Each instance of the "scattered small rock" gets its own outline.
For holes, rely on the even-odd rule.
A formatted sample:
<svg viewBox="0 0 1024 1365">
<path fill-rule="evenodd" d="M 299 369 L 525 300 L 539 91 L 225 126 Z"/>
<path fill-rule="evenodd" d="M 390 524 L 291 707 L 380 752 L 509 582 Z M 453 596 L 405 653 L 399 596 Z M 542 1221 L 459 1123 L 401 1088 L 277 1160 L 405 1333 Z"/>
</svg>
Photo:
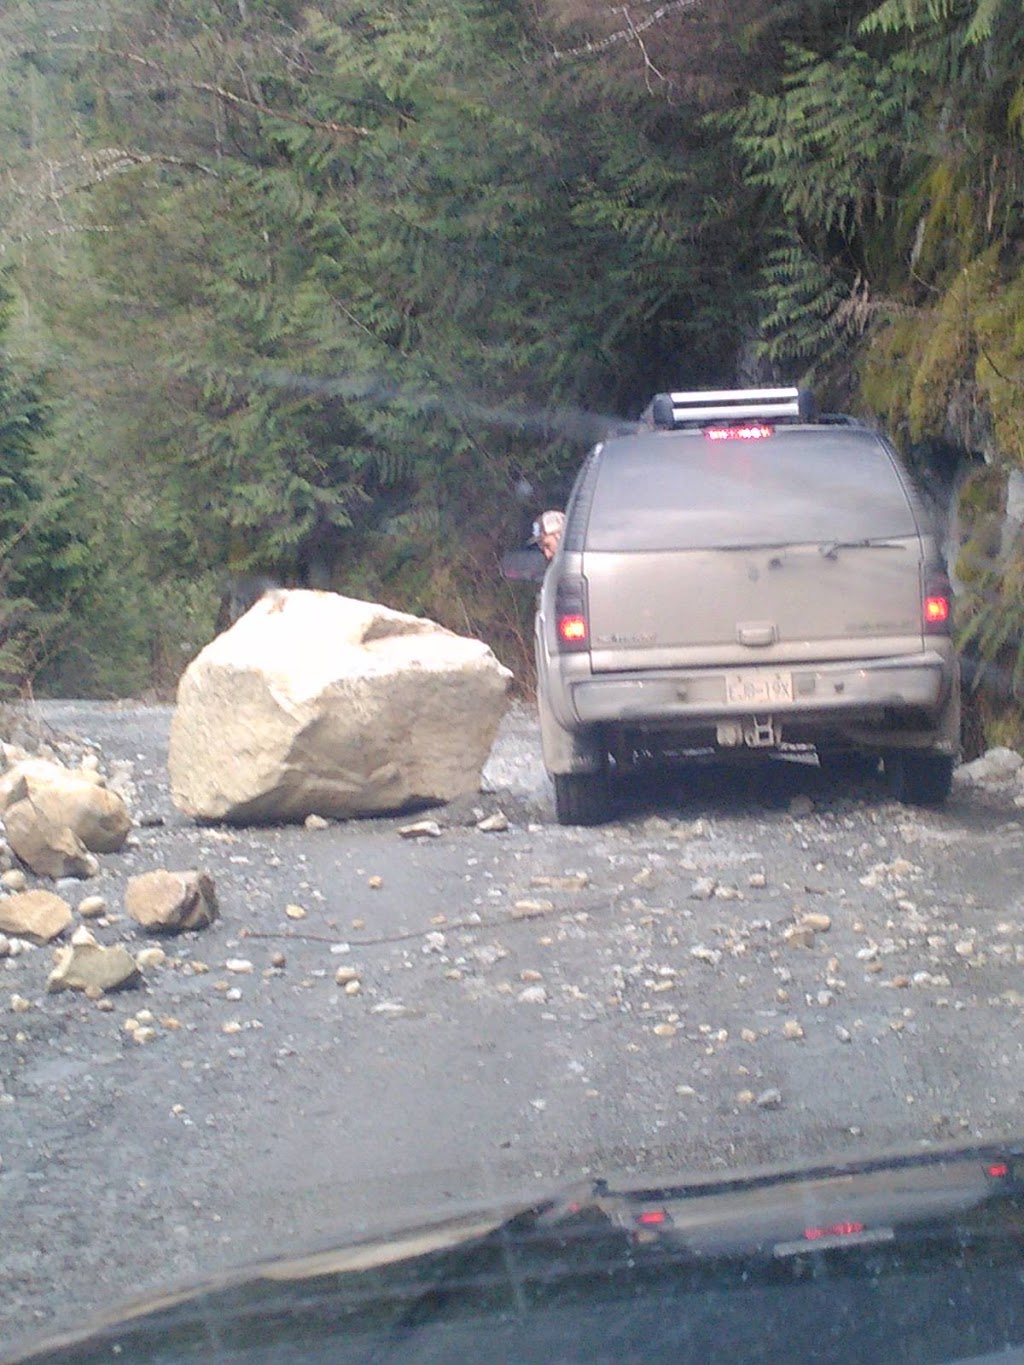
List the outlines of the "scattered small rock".
<svg viewBox="0 0 1024 1365">
<path fill-rule="evenodd" d="M 546 988 L 542 985 L 531 985 L 520 991 L 517 997 L 519 1002 L 529 1004 L 542 1004 L 546 1003 L 548 998 Z"/>
<path fill-rule="evenodd" d="M 320 831 L 329 827 L 329 821 L 316 813 L 312 813 L 304 819 L 304 827 L 310 831 Z"/>
<path fill-rule="evenodd" d="M 756 1102 L 757 1106 L 763 1109 L 777 1109 L 782 1108 L 783 1102 L 782 1094 L 778 1088 L 773 1087 L 763 1090 L 757 1097 Z"/>
<path fill-rule="evenodd" d="M 69 989 L 94 993 L 94 999 L 105 992 L 137 986 L 141 980 L 141 973 L 136 962 L 126 948 L 119 945 L 108 947 L 100 946 L 87 929 L 81 928 L 74 934 L 70 947 L 58 950 L 56 964 L 47 979 L 46 990 L 53 993 Z"/>
<path fill-rule="evenodd" d="M 71 908 L 64 899 L 52 892 L 41 890 L 30 890 L 16 893 L 8 897 L 0 898 L 0 931 L 38 944 L 49 942 L 67 929 L 73 921 Z"/>
<path fill-rule="evenodd" d="M 155 946 L 143 949 L 135 955 L 136 965 L 142 970 L 163 966 L 167 960 L 167 954 L 162 948 Z"/>
<path fill-rule="evenodd" d="M 217 917 L 218 909 L 213 880 L 208 874 L 193 870 L 177 872 L 156 870 L 129 878 L 125 894 L 125 907 L 129 915 L 146 930 L 153 932 L 178 932 L 195 930 L 209 926 Z"/>
<path fill-rule="evenodd" d="M 832 926 L 832 920 L 829 915 L 818 912 L 811 912 L 801 916 L 799 924 L 805 928 L 809 928 L 816 933 L 828 932 Z"/>
<path fill-rule="evenodd" d="M 401 838 L 440 838 L 442 831 L 437 821 L 427 819 L 419 821 L 399 828 L 398 833 Z"/>
<path fill-rule="evenodd" d="M 530 886 L 535 889 L 545 889 L 561 891 L 578 891 L 586 889 L 590 883 L 589 875 L 585 872 L 581 871 L 562 875 L 536 875 L 531 877 Z"/>
<path fill-rule="evenodd" d="M 783 933 L 784 942 L 790 947 L 808 949 L 814 946 L 816 936 L 813 927 L 804 922 L 787 925 Z"/>
<path fill-rule="evenodd" d="M 534 918 L 551 912 L 555 908 L 553 902 L 541 899 L 523 899 L 514 903 L 511 910 L 512 918 L 517 919 Z"/>
<path fill-rule="evenodd" d="M 500 810 L 484 817 L 476 822 L 476 829 L 482 833 L 505 832 L 509 827 L 509 821 L 505 813 Z"/>
</svg>

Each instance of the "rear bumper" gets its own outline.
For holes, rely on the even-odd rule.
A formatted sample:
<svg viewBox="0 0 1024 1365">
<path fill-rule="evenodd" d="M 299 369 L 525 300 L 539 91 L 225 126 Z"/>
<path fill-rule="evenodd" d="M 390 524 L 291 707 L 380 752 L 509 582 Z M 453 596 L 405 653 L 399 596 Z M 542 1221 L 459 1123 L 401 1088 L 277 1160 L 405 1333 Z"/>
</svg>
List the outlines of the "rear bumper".
<svg viewBox="0 0 1024 1365">
<path fill-rule="evenodd" d="M 721 720 L 738 719 L 755 714 L 772 716 L 785 726 L 786 720 L 842 724 L 904 712 L 909 717 L 939 717 L 952 691 L 955 662 L 951 652 L 935 649 L 908 656 L 812 665 L 743 669 L 745 675 L 786 673 L 791 679 L 792 700 L 777 700 L 752 705 L 727 702 L 726 669 L 664 671 L 601 675 L 565 680 L 567 709 L 579 725 L 614 724 L 647 728 L 698 729 Z"/>
</svg>

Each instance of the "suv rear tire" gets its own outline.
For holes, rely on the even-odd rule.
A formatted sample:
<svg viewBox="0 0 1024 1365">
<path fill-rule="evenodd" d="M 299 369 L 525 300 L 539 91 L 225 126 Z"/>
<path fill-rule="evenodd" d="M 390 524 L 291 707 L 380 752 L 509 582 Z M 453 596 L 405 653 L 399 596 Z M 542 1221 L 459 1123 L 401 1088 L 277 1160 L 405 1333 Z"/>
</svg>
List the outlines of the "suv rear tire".
<svg viewBox="0 0 1024 1365">
<path fill-rule="evenodd" d="M 905 750 L 888 753 L 884 761 L 886 780 L 890 793 L 896 800 L 913 805 L 936 806 L 945 802 L 951 790 L 954 761 L 953 756 L 924 751 Z"/>
<path fill-rule="evenodd" d="M 600 824 L 608 818 L 610 811 L 610 796 L 608 776 L 605 771 L 593 773 L 571 774 L 557 774 L 553 776 L 555 795 L 556 814 L 559 824 L 589 826 Z"/>
<path fill-rule="evenodd" d="M 877 774 L 879 762 L 877 755 L 854 750 L 823 748 L 818 750 L 819 769 L 831 781 L 861 783 L 867 782 Z"/>
</svg>

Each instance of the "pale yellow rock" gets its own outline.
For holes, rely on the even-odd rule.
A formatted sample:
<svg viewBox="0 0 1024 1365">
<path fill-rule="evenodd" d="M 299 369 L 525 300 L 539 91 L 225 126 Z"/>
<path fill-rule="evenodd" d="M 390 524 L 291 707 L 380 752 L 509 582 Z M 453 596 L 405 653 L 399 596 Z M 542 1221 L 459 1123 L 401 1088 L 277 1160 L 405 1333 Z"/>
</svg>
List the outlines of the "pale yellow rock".
<svg viewBox="0 0 1024 1365">
<path fill-rule="evenodd" d="M 812 926 L 802 923 L 788 925 L 782 934 L 787 945 L 791 947 L 810 948 L 814 946 L 815 940 L 815 932 Z"/>
<path fill-rule="evenodd" d="M 30 759 L 16 765 L 0 778 L 0 811 L 28 798 L 35 812 L 58 828 L 69 827 L 87 849 L 95 853 L 114 852 L 120 849 L 132 827 L 131 817 L 122 798 L 107 788 L 96 770 L 72 770 L 46 760 Z"/>
<path fill-rule="evenodd" d="M 0 932 L 38 943 L 49 942 L 71 926 L 73 919 L 71 909 L 67 902 L 54 893 L 42 890 L 31 890 L 0 898 Z"/>
<path fill-rule="evenodd" d="M 70 827 L 56 822 L 27 798 L 11 802 L 6 808 L 3 815 L 7 841 L 18 859 L 37 875 L 57 879 L 69 876 L 83 878 L 96 875 L 97 861 Z"/>
<path fill-rule="evenodd" d="M 207 874 L 195 871 L 176 872 L 157 870 L 130 878 L 125 891 L 125 907 L 129 915 L 145 929 L 160 932 L 177 932 L 205 928 L 215 920 L 218 910 L 213 881 Z M 199 964 L 194 964 L 193 970 L 200 970 Z"/>
<path fill-rule="evenodd" d="M 141 973 L 130 953 L 119 945 L 104 947 L 98 944 L 87 931 L 78 930 L 68 948 L 60 950 L 57 963 L 47 979 L 47 991 L 81 990 L 93 995 L 137 985 L 141 979 Z"/>
<path fill-rule="evenodd" d="M 801 915 L 799 923 L 804 927 L 810 929 L 817 933 L 823 933 L 831 929 L 832 921 L 829 915 L 817 912 L 812 912 Z"/>
<path fill-rule="evenodd" d="M 333 819 L 396 810 L 419 803 L 443 802 L 479 790 L 481 772 L 505 707 L 511 676 L 484 642 L 455 635 L 430 621 L 331 593 L 285 590 L 266 595 L 229 630 L 216 637 L 187 668 L 179 686 L 169 748 L 172 797 L 177 807 L 193 817 L 234 821 L 301 820 L 313 813 Z"/>
</svg>

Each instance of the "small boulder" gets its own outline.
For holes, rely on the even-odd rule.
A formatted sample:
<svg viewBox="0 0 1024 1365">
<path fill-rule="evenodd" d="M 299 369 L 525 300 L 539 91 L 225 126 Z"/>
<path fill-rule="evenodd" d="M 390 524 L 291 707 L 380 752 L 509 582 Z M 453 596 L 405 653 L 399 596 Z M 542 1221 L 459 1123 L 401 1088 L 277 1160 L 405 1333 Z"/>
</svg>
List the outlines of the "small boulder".
<svg viewBox="0 0 1024 1365">
<path fill-rule="evenodd" d="M 49 942 L 63 932 L 71 925 L 73 918 L 71 908 L 60 896 L 46 890 L 29 890 L 7 897 L 0 898 L 0 932 L 39 944 Z"/>
<path fill-rule="evenodd" d="M 200 929 L 209 926 L 217 916 L 218 909 L 214 885 L 208 874 L 192 870 L 177 872 L 158 870 L 131 877 L 125 891 L 125 909 L 132 919 L 149 932 L 174 933 Z"/>
<path fill-rule="evenodd" d="M 8 844 L 18 859 L 37 875 L 57 879 L 65 877 L 89 878 L 99 870 L 94 857 L 70 827 L 56 823 L 26 797 L 8 806 L 3 815 Z"/>
<path fill-rule="evenodd" d="M 46 987 L 50 993 L 69 989 L 87 991 L 92 995 L 137 986 L 141 980 L 141 973 L 131 954 L 122 946 L 103 947 L 84 929 L 75 933 L 71 946 L 58 950 L 56 963 L 47 980 Z"/>
<path fill-rule="evenodd" d="M 69 827 L 89 851 L 97 853 L 116 852 L 122 847 L 132 827 L 131 817 L 122 798 L 106 787 L 100 774 L 91 768 L 71 770 L 45 760 L 27 760 L 11 768 L 0 780 L 0 811 L 26 800 L 55 827 Z"/>
</svg>

